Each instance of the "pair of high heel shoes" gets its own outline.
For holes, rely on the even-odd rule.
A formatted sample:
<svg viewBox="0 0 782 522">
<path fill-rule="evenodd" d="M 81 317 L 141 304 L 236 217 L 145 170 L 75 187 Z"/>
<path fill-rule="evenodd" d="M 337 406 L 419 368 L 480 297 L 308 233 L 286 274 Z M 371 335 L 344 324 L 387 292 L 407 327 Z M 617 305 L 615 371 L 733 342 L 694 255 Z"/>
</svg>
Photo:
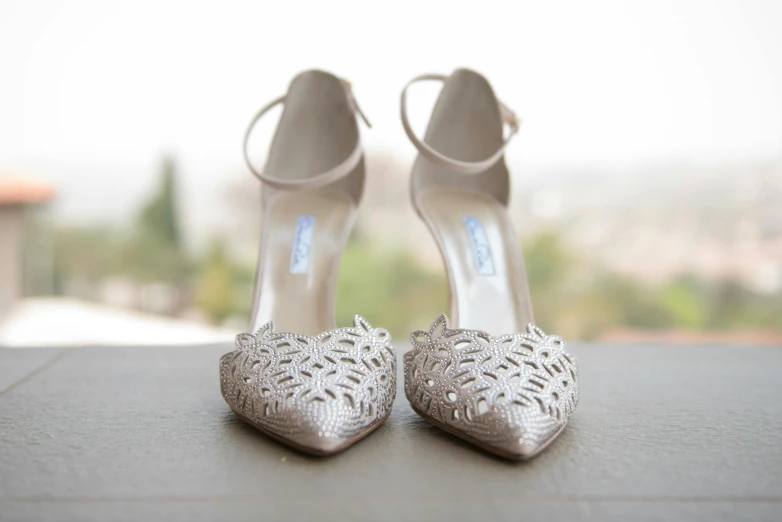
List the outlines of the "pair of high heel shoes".
<svg viewBox="0 0 782 522">
<path fill-rule="evenodd" d="M 396 393 L 396 355 L 388 332 L 355 315 L 353 327 L 335 328 L 335 291 L 340 257 L 350 232 L 363 189 L 365 168 L 356 115 L 363 117 L 348 83 L 326 72 L 310 71 L 294 77 L 287 94 L 264 107 L 251 122 L 244 145 L 258 119 L 276 104 L 285 104 L 263 171 L 250 170 L 263 182 L 263 227 L 252 317 L 252 332 L 236 336 L 236 349 L 220 359 L 220 380 L 223 397 L 237 415 L 264 433 L 304 452 L 320 455 L 337 453 L 372 432 L 389 416 Z M 445 262 L 451 291 L 450 319 L 441 314 L 428 329 L 411 334 L 412 350 L 404 354 L 404 389 L 410 404 L 420 416 L 447 431 L 502 457 L 528 459 L 543 450 L 564 428 L 578 401 L 578 373 L 575 359 L 565 351 L 562 338 L 547 335 L 532 323 L 532 312 L 521 250 L 508 214 L 509 176 L 503 157 L 505 148 L 519 127 L 515 114 L 497 99 L 486 78 L 463 68 L 447 76 L 423 75 L 410 82 L 436 80 L 444 83 L 423 140 L 416 137 L 406 117 L 406 86 L 401 99 L 403 127 L 420 153 L 412 167 L 412 203 L 435 237 Z"/>
</svg>

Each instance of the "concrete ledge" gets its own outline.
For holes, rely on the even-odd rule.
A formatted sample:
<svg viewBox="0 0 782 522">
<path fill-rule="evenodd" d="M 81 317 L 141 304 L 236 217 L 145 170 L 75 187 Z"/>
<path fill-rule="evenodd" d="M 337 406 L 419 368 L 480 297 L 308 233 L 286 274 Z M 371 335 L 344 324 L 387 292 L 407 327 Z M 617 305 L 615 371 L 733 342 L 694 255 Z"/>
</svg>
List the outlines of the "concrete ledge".
<svg viewBox="0 0 782 522">
<path fill-rule="evenodd" d="M 782 518 L 782 353 L 779 347 L 572 346 L 581 364 L 581 403 L 568 429 L 543 455 L 527 463 L 512 463 L 494 457 L 431 426 L 413 413 L 400 390 L 391 418 L 371 436 L 345 452 L 327 459 L 306 457 L 265 437 L 236 418 L 223 402 L 218 389 L 217 361 L 228 345 L 154 348 L 78 348 L 63 350 L 0 350 L 0 520 L 444 520 L 740 520 L 778 520 Z"/>
</svg>

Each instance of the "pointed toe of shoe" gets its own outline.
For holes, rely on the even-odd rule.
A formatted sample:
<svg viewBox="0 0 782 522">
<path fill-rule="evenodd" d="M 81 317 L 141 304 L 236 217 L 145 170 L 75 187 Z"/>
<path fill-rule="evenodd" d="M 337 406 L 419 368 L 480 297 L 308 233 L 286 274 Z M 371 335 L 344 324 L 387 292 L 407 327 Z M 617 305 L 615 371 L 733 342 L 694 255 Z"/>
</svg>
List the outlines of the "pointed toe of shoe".
<svg viewBox="0 0 782 522">
<path fill-rule="evenodd" d="M 328 456 L 342 451 L 368 434 L 385 419 L 380 419 L 369 423 L 344 409 L 336 409 L 321 405 L 314 407 L 293 405 L 273 412 L 274 405 L 258 401 L 248 408 L 245 400 L 241 404 L 231 403 L 231 409 L 243 420 L 268 436 L 304 453 L 315 456 Z M 264 410 L 267 414 L 258 414 Z"/>
<path fill-rule="evenodd" d="M 564 350 L 564 343 L 560 337 L 547 335 L 534 325 L 529 325 L 526 332 L 495 337 L 477 330 L 451 329 L 445 316 L 439 316 L 428 331 L 417 331 L 411 336 L 412 350 L 404 355 L 405 375 L 405 393 L 412 406 L 423 417 L 455 435 L 488 451 L 507 458 L 521 460 L 533 457 L 547 447 L 565 427 L 578 401 L 578 370 L 575 358 Z"/>
<path fill-rule="evenodd" d="M 395 356 L 388 331 L 373 328 L 360 317 L 356 317 L 354 327 L 332 330 L 315 337 L 286 333 L 275 333 L 270 322 L 254 335 L 242 334 L 237 337 L 237 349 L 220 359 L 220 378 L 222 395 L 233 411 L 246 421 L 267 435 L 306 453 L 323 456 L 334 454 L 353 444 L 378 427 L 390 413 L 396 391 L 395 370 Z"/>
<path fill-rule="evenodd" d="M 447 424 L 428 418 L 451 433 L 496 455 L 513 460 L 526 460 L 534 457 L 550 445 L 564 428 L 566 424 L 534 410 L 512 405 L 512 406 L 495 408 L 491 411 L 475 417 L 469 422 L 452 421 Z"/>
<path fill-rule="evenodd" d="M 329 456 L 339 452 L 351 445 L 353 441 L 349 438 L 343 437 L 337 437 L 321 436 L 314 434 L 299 434 L 288 438 L 286 442 L 304 452 L 312 455 L 321 456 Z"/>
<path fill-rule="evenodd" d="M 499 423 L 495 422 L 492 433 L 504 433 L 505 437 L 498 440 L 496 437 L 491 437 L 487 440 L 480 441 L 491 452 L 515 460 L 526 460 L 534 457 L 549 446 L 564 428 L 566 423 L 556 422 L 548 416 L 535 413 L 531 415 L 524 415 L 520 422 L 517 415 L 503 415 Z"/>
<path fill-rule="evenodd" d="M 375 427 L 375 422 L 367 423 L 347 408 L 333 408 L 331 404 L 312 407 L 291 407 L 269 416 L 261 423 L 255 424 L 258 428 L 285 443 L 305 453 L 317 456 L 327 456 L 340 452 L 365 436 Z M 380 418 L 376 423 L 383 422 Z"/>
<path fill-rule="evenodd" d="M 497 453 L 513 460 L 527 460 L 537 455 L 545 446 L 526 442 L 523 438 L 515 440 L 507 441 L 496 445 L 494 453 Z"/>
</svg>

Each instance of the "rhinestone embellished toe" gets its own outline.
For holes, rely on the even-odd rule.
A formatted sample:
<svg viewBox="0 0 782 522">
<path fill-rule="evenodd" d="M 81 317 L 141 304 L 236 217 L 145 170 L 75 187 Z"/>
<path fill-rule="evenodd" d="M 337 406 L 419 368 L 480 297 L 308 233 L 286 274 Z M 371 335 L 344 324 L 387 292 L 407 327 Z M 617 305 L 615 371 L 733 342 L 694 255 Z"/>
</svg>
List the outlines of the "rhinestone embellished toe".
<svg viewBox="0 0 782 522">
<path fill-rule="evenodd" d="M 441 314 L 427 331 L 415 331 L 410 338 L 414 348 L 404 355 L 405 393 L 412 406 L 420 413 L 442 425 L 451 431 L 502 455 L 517 458 L 528 458 L 546 446 L 565 426 L 578 401 L 578 372 L 575 358 L 565 351 L 562 338 L 548 335 L 530 323 L 526 332 L 495 337 L 480 331 L 448 328 L 448 318 Z"/>
<path fill-rule="evenodd" d="M 371 327 L 364 319 L 356 315 L 353 327 L 335 329 L 313 337 L 289 333 L 275 333 L 272 323 L 268 323 L 253 335 L 245 333 L 237 336 L 235 350 L 224 355 L 220 361 L 220 381 L 222 395 L 232 409 L 258 427 L 280 438 L 317 450 L 320 441 L 347 440 L 356 437 L 387 416 L 391 409 L 396 390 L 395 354 L 388 331 Z"/>
</svg>

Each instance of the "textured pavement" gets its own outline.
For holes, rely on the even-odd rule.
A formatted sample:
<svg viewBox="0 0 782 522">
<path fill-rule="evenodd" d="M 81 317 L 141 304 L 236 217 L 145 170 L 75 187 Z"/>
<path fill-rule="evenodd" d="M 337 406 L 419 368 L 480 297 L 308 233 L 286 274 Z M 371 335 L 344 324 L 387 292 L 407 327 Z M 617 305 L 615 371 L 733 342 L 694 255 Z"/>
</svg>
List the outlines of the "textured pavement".
<svg viewBox="0 0 782 522">
<path fill-rule="evenodd" d="M 473 520 L 782 520 L 782 347 L 677 346 L 617 346 L 573 345 L 570 350 L 579 358 L 581 401 L 568 428 L 546 452 L 530 462 L 515 463 L 496 458 L 433 427 L 412 412 L 400 388 L 392 415 L 376 432 L 343 453 L 329 458 L 306 457 L 264 436 L 234 417 L 219 395 L 218 358 L 229 346 L 136 348 L 0 349 L 0 520 L 312 520 Z"/>
</svg>

